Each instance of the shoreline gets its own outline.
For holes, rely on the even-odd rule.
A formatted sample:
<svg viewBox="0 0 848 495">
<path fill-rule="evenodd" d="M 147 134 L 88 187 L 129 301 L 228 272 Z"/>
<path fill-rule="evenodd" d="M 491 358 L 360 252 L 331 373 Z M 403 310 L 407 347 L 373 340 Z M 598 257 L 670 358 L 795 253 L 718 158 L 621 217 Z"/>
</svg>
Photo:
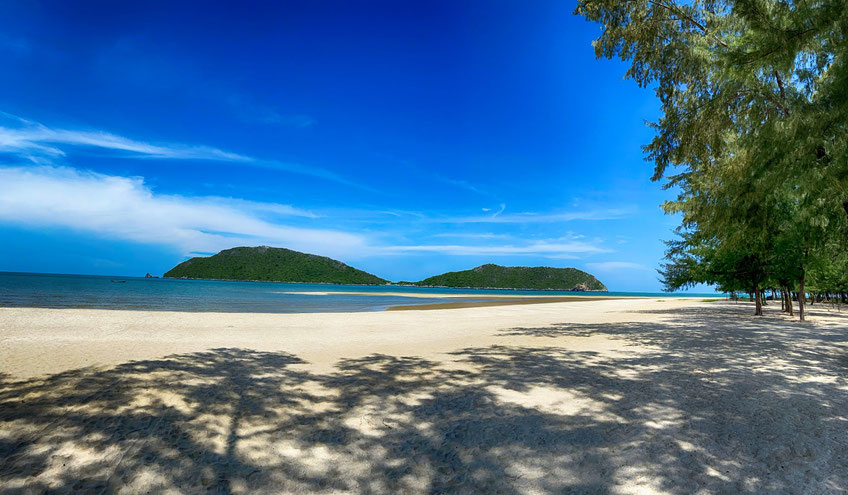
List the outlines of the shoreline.
<svg viewBox="0 0 848 495">
<path fill-rule="evenodd" d="M 415 292 L 387 292 L 343 291 L 280 291 L 281 294 L 325 296 L 340 295 L 381 296 L 390 296 L 416 298 L 473 299 L 530 299 L 539 298 L 554 299 L 559 298 L 571 300 L 584 300 L 642 298 L 649 298 L 654 296 L 615 296 L 593 295 L 580 296 L 576 295 L 564 295 L 508 294 L 495 294 L 483 293 L 479 294 L 469 293 L 437 293 Z M 681 296 L 676 296 L 679 298 L 686 298 Z"/>
<path fill-rule="evenodd" d="M 364 356 L 374 352 L 395 353 L 407 348 L 418 354 L 442 353 L 463 346 L 479 345 L 481 335 L 493 335 L 498 329 L 531 325 L 549 325 L 565 318 L 577 321 L 602 321 L 634 317 L 628 310 L 655 307 L 671 308 L 702 304 L 689 300 L 668 298 L 663 302 L 642 298 L 586 300 L 537 304 L 510 304 L 506 297 L 507 304 L 457 307 L 438 307 L 385 311 L 334 313 L 245 313 L 86 309 L 14 308 L 0 307 L 0 328 L 4 329 L 0 349 L 0 373 L 29 376 L 71 369 L 81 366 L 108 366 L 134 359 L 148 359 L 172 354 L 228 347 L 247 348 L 266 351 L 284 350 L 302 355 L 308 362 L 321 366 L 328 366 L 345 356 Z"/>
<path fill-rule="evenodd" d="M 420 311 L 457 309 L 517 305 L 546 304 L 555 303 L 580 302 L 573 297 L 551 297 L 537 296 L 537 298 L 526 298 L 516 297 L 512 298 L 502 297 L 496 300 L 432 303 L 416 305 L 398 305 L 387 307 L 385 311 L 401 311 L 422 310 Z M 607 298 L 597 297 L 590 300 L 608 300 L 617 298 Z"/>
<path fill-rule="evenodd" d="M 585 302 L 609 300 L 642 300 L 662 299 L 662 296 L 555 296 L 533 295 L 495 295 L 400 293 L 354 292 L 293 292 L 279 292 L 284 294 L 321 296 L 346 295 L 383 297 L 390 296 L 414 299 L 445 299 L 445 302 L 434 302 L 418 304 L 399 304 L 375 306 L 370 309 L 358 311 L 274 311 L 249 310 L 241 311 L 200 309 L 180 309 L 134 306 L 122 307 L 94 306 L 79 305 L 75 306 L 21 305 L 0 305 L 0 309 L 14 309 L 90 311 L 144 312 L 161 313 L 180 313 L 200 315 L 206 314 L 219 315 L 235 314 L 248 315 L 313 315 L 366 314 L 393 311 L 432 310 L 503 306 Z M 724 297 L 696 296 L 668 296 L 667 300 L 690 301 L 721 301 Z"/>
</svg>

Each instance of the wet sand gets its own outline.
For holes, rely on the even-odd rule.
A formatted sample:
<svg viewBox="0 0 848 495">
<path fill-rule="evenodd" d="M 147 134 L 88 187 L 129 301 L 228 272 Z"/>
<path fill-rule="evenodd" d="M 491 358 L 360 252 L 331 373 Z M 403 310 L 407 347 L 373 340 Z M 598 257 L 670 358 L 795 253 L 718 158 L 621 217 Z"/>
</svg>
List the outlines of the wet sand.
<svg viewBox="0 0 848 495">
<path fill-rule="evenodd" d="M 848 314 L 812 306 L 810 323 L 802 324 L 781 316 L 772 303 L 763 318 L 750 317 L 751 305 L 671 299 L 625 299 L 586 301 L 450 309 L 344 314 L 230 314 L 0 308 L 0 493 L 421 493 L 845 493 L 848 482 Z"/>
<path fill-rule="evenodd" d="M 396 296 L 400 297 L 437 298 L 484 299 L 515 299 L 562 298 L 566 300 L 584 301 L 608 299 L 636 299 L 645 298 L 645 296 L 608 296 L 601 292 L 583 293 L 588 295 L 554 295 L 546 294 L 547 291 L 539 290 L 537 294 L 500 294 L 478 293 L 434 293 L 396 292 L 388 291 L 384 292 L 348 291 L 287 291 L 279 292 L 285 294 L 314 295 L 318 296 L 337 295 Z M 720 295 L 715 297 L 722 298 Z"/>
<path fill-rule="evenodd" d="M 598 295 L 548 295 L 541 291 L 537 294 L 468 294 L 456 293 L 446 294 L 395 292 L 372 292 L 338 291 L 336 292 L 283 292 L 304 295 L 314 295 L 319 296 L 344 294 L 348 295 L 393 296 L 406 297 L 456 299 L 461 301 L 455 301 L 425 304 L 396 305 L 388 307 L 388 311 L 451 309 L 515 305 L 551 303 L 564 302 L 583 302 L 616 299 L 643 299 L 647 300 L 656 299 L 656 297 L 637 296 L 608 296 L 601 292 L 595 293 Z M 711 299 L 721 300 L 724 296 L 717 296 Z M 686 298 L 694 300 L 705 300 L 702 298 Z"/>
</svg>

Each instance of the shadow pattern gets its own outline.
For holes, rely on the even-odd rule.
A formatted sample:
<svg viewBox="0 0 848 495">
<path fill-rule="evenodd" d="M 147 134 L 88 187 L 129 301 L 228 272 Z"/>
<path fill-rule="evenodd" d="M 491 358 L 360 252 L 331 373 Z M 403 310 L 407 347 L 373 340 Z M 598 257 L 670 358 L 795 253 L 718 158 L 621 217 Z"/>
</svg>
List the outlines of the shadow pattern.
<svg viewBox="0 0 848 495">
<path fill-rule="evenodd" d="M 330 374 L 309 372 L 308 364 L 290 354 L 229 348 L 128 363 L 107 370 L 81 369 L 21 382 L 0 374 L 0 493 L 360 493 L 364 494 L 539 493 L 844 493 L 848 488 L 848 328 L 842 325 L 797 324 L 772 314 L 764 319 L 744 318 L 748 308 L 717 305 L 692 309 L 673 318 L 602 325 L 569 324 L 504 330 L 502 335 L 538 338 L 539 345 L 501 345 L 463 349 L 440 361 L 383 355 L 344 360 Z M 569 350 L 569 338 L 600 334 L 621 341 L 621 353 Z"/>
</svg>

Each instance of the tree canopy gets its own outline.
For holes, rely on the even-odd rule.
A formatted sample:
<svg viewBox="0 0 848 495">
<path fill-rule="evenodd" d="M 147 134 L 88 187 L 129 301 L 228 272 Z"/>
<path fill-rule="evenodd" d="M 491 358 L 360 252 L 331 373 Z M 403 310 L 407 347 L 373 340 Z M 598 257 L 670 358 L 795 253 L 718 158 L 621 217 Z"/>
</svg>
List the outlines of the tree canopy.
<svg viewBox="0 0 848 495">
<path fill-rule="evenodd" d="M 797 292 L 802 320 L 806 293 L 846 294 L 848 210 L 848 8 L 844 0 L 802 1 L 753 0 L 676 2 L 672 0 L 580 0 L 575 12 L 602 25 L 601 36 L 593 43 L 597 57 L 618 57 L 631 63 L 626 75 L 641 86 L 654 89 L 662 105 L 662 118 L 650 124 L 655 131 L 654 139 L 644 147 L 647 159 L 655 163 L 654 179 L 679 192 L 676 200 L 662 205 L 666 212 L 683 214 L 677 239 L 668 242 L 667 260 L 660 272 L 669 291 L 701 282 L 716 284 L 721 290 L 755 292 L 759 315 L 763 288 L 777 288 L 786 293 Z"/>
<path fill-rule="evenodd" d="M 529 267 L 508 267 L 491 264 L 485 264 L 469 270 L 450 272 L 428 278 L 411 284 L 422 286 L 489 288 L 552 290 L 607 291 L 607 287 L 593 275 L 575 268 Z"/>
<path fill-rule="evenodd" d="M 210 257 L 194 257 L 179 264 L 164 274 L 164 278 L 179 278 L 291 282 L 378 285 L 385 285 L 387 281 L 369 273 L 362 271 L 330 258 L 294 251 L 289 249 L 260 246 L 256 247 L 238 247 L 224 250 Z"/>
</svg>

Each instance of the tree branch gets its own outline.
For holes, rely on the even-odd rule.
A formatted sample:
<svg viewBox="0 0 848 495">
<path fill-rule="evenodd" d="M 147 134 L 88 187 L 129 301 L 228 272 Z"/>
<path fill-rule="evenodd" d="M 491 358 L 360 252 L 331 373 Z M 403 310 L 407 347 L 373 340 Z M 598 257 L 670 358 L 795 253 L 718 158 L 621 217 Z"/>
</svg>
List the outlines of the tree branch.
<svg viewBox="0 0 848 495">
<path fill-rule="evenodd" d="M 649 0 L 649 3 L 665 9 L 689 22 L 701 30 L 704 35 L 710 36 L 723 47 L 727 48 L 728 46 L 724 41 L 717 37 L 714 33 L 710 32 L 708 28 L 680 9 L 674 4 L 666 4 L 659 1 Z"/>
<path fill-rule="evenodd" d="M 787 102 L 784 85 L 783 81 L 776 69 L 773 69 L 777 82 L 782 100 L 783 100 L 783 108 L 786 116 L 790 116 L 790 111 Z"/>
</svg>

